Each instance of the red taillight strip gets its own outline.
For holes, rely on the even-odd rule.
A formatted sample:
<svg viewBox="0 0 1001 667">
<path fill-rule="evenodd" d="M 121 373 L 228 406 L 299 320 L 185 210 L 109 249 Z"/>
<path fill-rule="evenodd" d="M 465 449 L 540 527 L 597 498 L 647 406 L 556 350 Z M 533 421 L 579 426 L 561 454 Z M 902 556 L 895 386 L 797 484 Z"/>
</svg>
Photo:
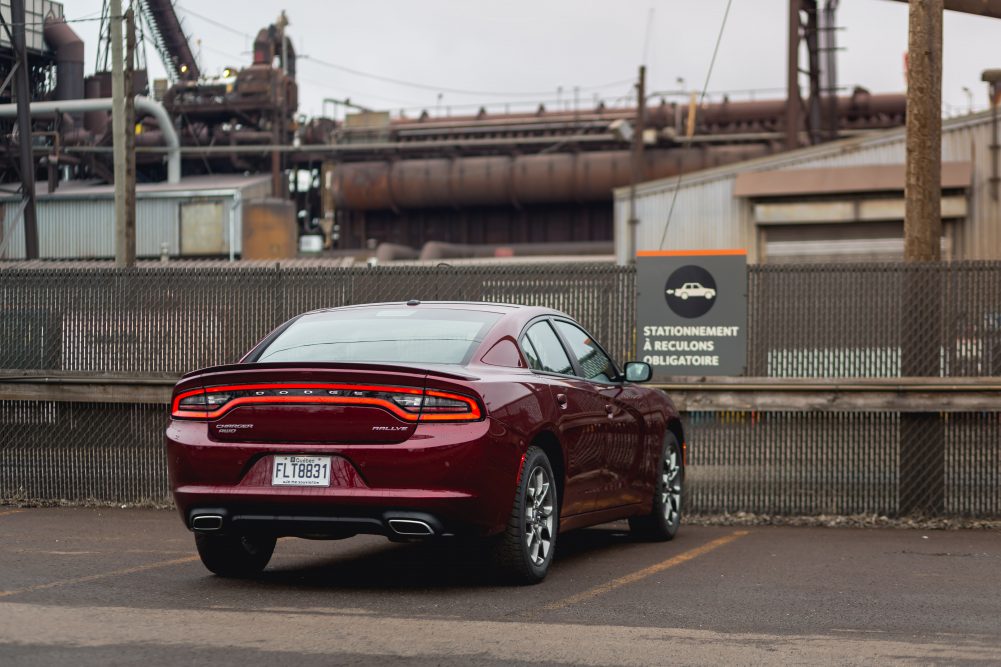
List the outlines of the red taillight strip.
<svg viewBox="0 0 1001 667">
<path fill-rule="evenodd" d="M 420 416 L 420 420 L 436 421 L 479 420 L 482 416 L 478 403 L 472 399 L 464 395 L 445 392 L 434 390 L 427 390 L 425 395 L 460 401 L 468 405 L 468 413 L 426 413 L 422 411 Z"/>
<path fill-rule="evenodd" d="M 190 396 L 205 393 L 221 393 L 230 391 L 288 389 L 315 389 L 338 390 L 375 391 L 412 394 L 421 395 L 423 390 L 411 387 L 350 384 L 320 383 L 293 383 L 224 385 L 202 388 L 186 391 L 175 396 L 172 406 L 172 413 L 177 413 L 180 409 L 179 401 Z M 203 418 L 210 413 L 197 413 Z M 186 416 L 195 417 L 194 413 Z"/>
<path fill-rule="evenodd" d="M 278 403 L 372 405 L 383 408 L 408 422 L 429 421 L 474 421 L 482 418 L 482 412 L 477 402 L 471 398 L 460 394 L 398 386 L 327 383 L 275 383 L 268 384 L 221 385 L 185 391 L 175 396 L 172 402 L 172 416 L 193 419 L 216 419 L 235 407 L 248 404 L 269 404 Z M 393 402 L 382 398 L 342 396 L 267 396 L 239 397 L 227 402 L 214 411 L 181 410 L 180 400 L 193 395 L 253 390 L 279 390 L 283 389 L 312 389 L 385 392 L 432 396 L 460 401 L 468 405 L 468 411 L 460 413 L 408 413 Z"/>
</svg>

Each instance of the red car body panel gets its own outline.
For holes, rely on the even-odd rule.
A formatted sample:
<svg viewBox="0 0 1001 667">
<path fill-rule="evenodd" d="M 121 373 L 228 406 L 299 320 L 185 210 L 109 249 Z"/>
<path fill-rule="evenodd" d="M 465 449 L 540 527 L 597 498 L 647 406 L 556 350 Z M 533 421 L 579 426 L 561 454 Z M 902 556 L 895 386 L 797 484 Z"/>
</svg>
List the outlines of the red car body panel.
<svg viewBox="0 0 1001 667">
<path fill-rule="evenodd" d="M 559 484 L 561 530 L 649 512 L 666 428 L 681 436 L 680 419 L 664 393 L 629 383 L 601 383 L 529 370 L 517 342 L 528 324 L 539 318 L 568 317 L 550 309 L 479 304 L 425 303 L 421 307 L 495 311 L 503 314 L 477 345 L 470 361 L 464 365 L 339 363 L 252 363 L 253 350 L 238 364 L 208 368 L 184 376 L 175 389 L 175 396 L 208 387 L 303 386 L 387 386 L 409 391 L 434 391 L 473 398 L 484 410 L 480 420 L 457 423 L 411 422 L 376 404 L 338 404 L 259 401 L 239 405 L 210 420 L 173 418 L 165 434 L 170 484 L 179 514 L 190 528 L 194 513 L 220 510 L 228 519 L 262 520 L 273 533 L 309 536 L 332 536 L 362 532 L 390 533 L 384 528 L 388 517 L 427 516 L 438 533 L 494 534 L 503 529 L 510 514 L 525 452 L 532 443 L 548 446 Z M 331 455 L 330 487 L 271 486 L 273 455 Z M 408 308 L 403 304 L 380 304 L 378 308 Z"/>
</svg>

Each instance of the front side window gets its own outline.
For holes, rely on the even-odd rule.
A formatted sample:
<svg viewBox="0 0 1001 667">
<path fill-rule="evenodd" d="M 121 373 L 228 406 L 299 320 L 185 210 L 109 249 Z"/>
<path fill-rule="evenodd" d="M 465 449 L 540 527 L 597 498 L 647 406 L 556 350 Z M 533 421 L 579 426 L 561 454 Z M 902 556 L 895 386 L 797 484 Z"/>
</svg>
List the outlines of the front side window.
<svg viewBox="0 0 1001 667">
<path fill-rule="evenodd" d="M 557 336 L 551 327 L 547 322 L 539 322 L 529 328 L 521 342 L 523 351 L 528 361 L 529 367 L 534 370 L 570 375 L 574 374 L 572 364 Z"/>
<path fill-rule="evenodd" d="M 409 307 L 378 309 L 351 309 L 310 313 L 299 318 L 266 346 L 256 357 L 255 362 L 347 362 L 460 364 L 465 362 L 490 328 L 500 319 L 501 315 L 492 312 L 438 308 Z"/>
<path fill-rule="evenodd" d="M 568 322 L 558 320 L 555 324 L 577 360 L 584 378 L 590 380 L 607 383 L 617 376 L 616 370 L 611 361 L 585 331 Z"/>
</svg>

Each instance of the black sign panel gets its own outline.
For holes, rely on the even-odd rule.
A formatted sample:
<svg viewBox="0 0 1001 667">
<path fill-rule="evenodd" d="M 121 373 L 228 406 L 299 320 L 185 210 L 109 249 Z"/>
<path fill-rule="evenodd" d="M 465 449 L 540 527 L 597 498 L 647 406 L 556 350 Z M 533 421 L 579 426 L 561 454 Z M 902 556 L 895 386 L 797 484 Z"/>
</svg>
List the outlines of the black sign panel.
<svg viewBox="0 0 1001 667">
<path fill-rule="evenodd" d="M 746 367 L 747 279 L 745 250 L 708 250 L 691 251 L 640 252 L 637 258 L 637 358 L 652 365 L 654 382 L 674 376 L 742 375 Z"/>
</svg>

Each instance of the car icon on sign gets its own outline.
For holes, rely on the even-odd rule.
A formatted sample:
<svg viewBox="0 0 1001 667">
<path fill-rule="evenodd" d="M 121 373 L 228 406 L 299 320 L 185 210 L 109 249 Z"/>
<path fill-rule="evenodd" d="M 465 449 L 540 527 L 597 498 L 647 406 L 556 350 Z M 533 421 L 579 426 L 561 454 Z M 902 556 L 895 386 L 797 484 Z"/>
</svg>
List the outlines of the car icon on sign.
<svg viewBox="0 0 1001 667">
<path fill-rule="evenodd" d="M 699 282 L 689 282 L 684 284 L 679 288 L 666 290 L 667 295 L 673 295 L 686 301 L 689 297 L 703 297 L 708 300 L 714 299 L 716 295 L 716 290 L 712 288 L 703 287 Z"/>
</svg>

